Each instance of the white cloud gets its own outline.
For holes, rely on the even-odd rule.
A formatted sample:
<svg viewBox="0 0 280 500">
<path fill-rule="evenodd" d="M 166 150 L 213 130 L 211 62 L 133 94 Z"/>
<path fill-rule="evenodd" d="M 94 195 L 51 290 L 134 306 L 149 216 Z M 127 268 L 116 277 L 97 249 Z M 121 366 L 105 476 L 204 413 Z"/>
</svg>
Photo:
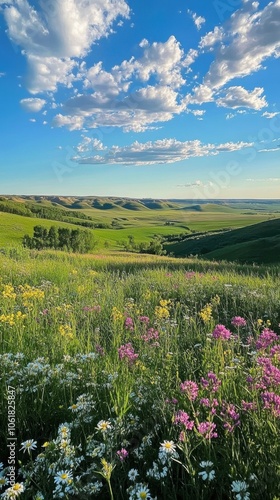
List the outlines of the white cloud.
<svg viewBox="0 0 280 500">
<path fill-rule="evenodd" d="M 237 143 L 227 143 L 218 145 L 210 144 L 203 144 L 198 140 L 181 142 L 174 139 L 163 139 L 154 142 L 150 141 L 146 143 L 135 142 L 129 146 L 120 147 L 115 145 L 103 155 L 96 155 L 88 157 L 78 156 L 71 159 L 80 164 L 112 164 L 135 165 L 142 165 L 165 164 L 186 160 L 190 158 L 212 155 L 216 155 L 223 152 L 231 152 L 252 146 L 252 143 L 239 142 Z"/>
<path fill-rule="evenodd" d="M 56 127 L 66 127 L 71 131 L 75 130 L 79 130 L 83 128 L 83 121 L 84 121 L 82 116 L 66 116 L 61 114 L 57 114 L 53 121 L 53 125 Z"/>
<path fill-rule="evenodd" d="M 198 15 L 189 9 L 188 8 L 187 13 L 190 15 L 194 22 L 198 30 L 200 30 L 203 23 L 204 24 L 206 20 L 204 17 Z"/>
<path fill-rule="evenodd" d="M 280 114 L 280 112 L 267 112 L 267 111 L 263 113 L 262 116 L 268 118 L 266 119 L 271 119 L 273 118 L 279 114 Z"/>
<path fill-rule="evenodd" d="M 21 47 L 27 57 L 29 68 L 28 87 L 31 92 L 35 93 L 47 90 L 55 90 L 58 83 L 69 85 L 69 68 L 75 64 L 71 59 L 84 57 L 89 51 L 92 44 L 101 38 L 109 35 L 112 29 L 113 22 L 120 16 L 124 18 L 129 18 L 129 8 L 125 0 L 94 0 L 96 1 L 64 0 L 50 2 L 41 0 L 35 9 L 27 0 L 14 0 L 6 3 L 3 10 L 8 29 L 8 36 L 15 44 Z M 32 83 L 35 75 L 34 86 Z M 50 81 L 48 86 L 49 77 Z"/>
<path fill-rule="evenodd" d="M 129 61 L 125 60 L 120 65 L 113 68 L 112 72 L 117 82 L 127 81 L 134 75 L 143 82 L 148 82 L 151 77 L 155 76 L 159 84 L 164 85 L 168 85 L 175 89 L 176 89 L 183 85 L 185 82 L 181 74 L 182 65 L 183 65 L 184 52 L 176 38 L 172 34 L 166 42 L 155 42 L 150 45 L 148 41 L 145 39 L 140 43 L 140 47 L 144 49 L 143 56 L 138 59 L 132 57 Z"/>
<path fill-rule="evenodd" d="M 241 86 L 234 86 L 224 90 L 224 95 L 217 100 L 217 105 L 219 106 L 231 108 L 245 107 L 257 110 L 259 110 L 268 105 L 264 96 L 262 96 L 264 89 L 259 87 L 257 87 L 251 92 L 247 90 Z"/>
<path fill-rule="evenodd" d="M 276 56 L 280 46 L 280 0 L 276 0 L 273 2 L 268 3 L 262 11 L 254 12 L 257 6 L 250 3 L 252 2 L 246 2 L 241 10 L 234 13 L 231 18 L 228 33 L 228 43 L 221 46 L 217 54 L 216 59 L 211 65 L 209 71 L 204 79 L 204 84 L 213 89 L 218 89 L 234 78 L 247 76 L 261 68 L 263 61 L 269 57 Z"/>
<path fill-rule="evenodd" d="M 79 95 L 72 98 L 67 102 L 63 108 L 68 117 L 63 122 L 61 113 L 54 121 L 54 126 L 65 126 L 73 131 L 73 121 L 76 116 L 75 129 L 81 128 L 85 125 L 89 128 L 95 128 L 99 126 L 106 126 L 120 127 L 127 131 L 132 130 L 136 132 L 144 131 L 152 125 L 158 122 L 163 122 L 171 120 L 174 115 L 180 113 L 185 110 L 186 104 L 178 101 L 178 94 L 170 87 L 157 85 L 159 86 L 149 86 L 140 89 L 123 98 L 118 100 L 112 97 L 105 97 L 97 93 L 90 95 Z M 68 119 L 72 116 L 72 120 Z"/>
<path fill-rule="evenodd" d="M 275 147 L 277 148 L 267 148 L 258 150 L 259 153 L 266 152 L 275 152 L 280 150 L 280 147 Z"/>
<path fill-rule="evenodd" d="M 83 135 L 82 136 L 82 140 L 76 148 L 78 152 L 79 153 L 83 153 L 88 152 L 92 150 L 101 151 L 106 149 L 100 140 Z"/>
<path fill-rule="evenodd" d="M 216 26 L 213 31 L 209 32 L 204 36 L 200 39 L 199 47 L 203 49 L 207 47 L 213 47 L 216 43 L 221 41 L 223 39 L 224 35 L 224 31 L 222 27 L 218 27 Z"/>
<path fill-rule="evenodd" d="M 246 179 L 246 181 L 251 182 L 280 182 L 280 178 L 273 178 L 269 177 L 271 178 L 250 178 Z"/>
<path fill-rule="evenodd" d="M 46 103 L 47 102 L 43 99 L 39 98 L 24 98 L 26 99 L 21 99 L 20 103 L 21 105 L 26 111 L 31 112 L 38 112 L 43 108 Z"/>
<path fill-rule="evenodd" d="M 31 94 L 36 94 L 45 91 L 50 91 L 55 92 L 59 83 L 70 88 L 74 79 L 73 69 L 77 66 L 78 63 L 69 58 L 65 59 L 61 59 L 54 57 L 46 57 L 42 58 L 41 56 L 33 55 L 27 55 L 27 59 L 29 64 L 29 72 L 26 81 L 27 88 Z"/>
</svg>

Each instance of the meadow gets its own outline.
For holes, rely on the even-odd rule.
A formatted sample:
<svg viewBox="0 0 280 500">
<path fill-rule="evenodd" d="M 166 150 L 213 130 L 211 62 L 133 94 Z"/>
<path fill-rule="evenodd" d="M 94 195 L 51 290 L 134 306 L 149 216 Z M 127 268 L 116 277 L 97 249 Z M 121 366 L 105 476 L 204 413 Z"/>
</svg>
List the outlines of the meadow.
<svg viewBox="0 0 280 500">
<path fill-rule="evenodd" d="M 0 400 L 1 424 L 0 435 L 1 465 L 0 478 L 1 498 L 44 499 L 124 499 L 193 500 L 254 499 L 280 500 L 280 454 L 279 431 L 280 405 L 280 355 L 279 329 L 280 278 L 278 266 L 239 265 L 232 263 L 117 253 L 78 255 L 55 251 L 30 251 L 19 248 L 3 250 L 0 254 Z M 9 458 L 11 454 L 10 442 L 15 443 L 15 482 L 9 484 Z M 9 415 L 7 402 L 15 400 L 15 422 Z"/>
</svg>

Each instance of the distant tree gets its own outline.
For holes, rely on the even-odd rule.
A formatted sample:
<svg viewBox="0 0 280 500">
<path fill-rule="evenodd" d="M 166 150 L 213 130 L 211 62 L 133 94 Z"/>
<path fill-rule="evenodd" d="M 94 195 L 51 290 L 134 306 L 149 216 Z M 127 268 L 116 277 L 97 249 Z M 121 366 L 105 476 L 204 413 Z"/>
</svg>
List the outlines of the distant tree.
<svg viewBox="0 0 280 500">
<path fill-rule="evenodd" d="M 56 227 L 55 226 L 51 226 L 48 233 L 48 246 L 51 248 L 55 249 L 59 247 L 59 240 L 58 231 Z"/>
</svg>

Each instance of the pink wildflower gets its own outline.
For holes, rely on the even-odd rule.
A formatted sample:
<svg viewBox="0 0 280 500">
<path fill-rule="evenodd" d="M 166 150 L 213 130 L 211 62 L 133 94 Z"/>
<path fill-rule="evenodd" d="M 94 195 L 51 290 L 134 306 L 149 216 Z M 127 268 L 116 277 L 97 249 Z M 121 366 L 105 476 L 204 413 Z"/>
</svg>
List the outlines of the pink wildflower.
<svg viewBox="0 0 280 500">
<path fill-rule="evenodd" d="M 199 390 L 198 386 L 195 382 L 191 381 L 186 381 L 180 384 L 181 393 L 182 392 L 187 395 L 190 400 L 193 401 L 197 398 L 198 394 L 198 390 Z"/>
<path fill-rule="evenodd" d="M 245 327 L 247 323 L 245 319 L 244 318 L 239 316 L 236 316 L 232 318 L 231 323 L 233 326 L 240 327 Z"/>
<path fill-rule="evenodd" d="M 212 337 L 216 339 L 218 339 L 220 338 L 224 340 L 228 340 L 231 336 L 231 333 L 224 325 L 218 324 L 212 333 Z"/>
<path fill-rule="evenodd" d="M 139 355 L 135 353 L 131 343 L 128 343 L 124 345 L 121 345 L 119 349 L 118 348 L 119 358 L 120 360 L 127 359 L 130 365 L 131 365 L 135 362 Z"/>
<path fill-rule="evenodd" d="M 258 338 L 256 345 L 257 350 L 264 349 L 278 340 L 278 338 L 277 334 L 273 331 L 267 328 L 265 328 L 262 332 Z"/>
<path fill-rule="evenodd" d="M 150 320 L 149 317 L 145 316 L 140 316 L 139 319 L 140 322 L 146 324 L 148 324 Z"/>
<path fill-rule="evenodd" d="M 273 415 L 279 418 L 280 416 L 280 396 L 273 392 L 265 392 L 261 394 L 265 409 L 269 409 L 271 410 Z"/>
<path fill-rule="evenodd" d="M 216 431 L 216 424 L 209 422 L 201 422 L 198 426 L 198 432 L 202 435 L 207 439 L 217 438 L 218 436 L 217 432 Z"/>
<path fill-rule="evenodd" d="M 125 328 L 128 330 L 132 331 L 134 330 L 134 326 L 133 319 L 131 317 L 127 317 L 125 321 Z"/>
<path fill-rule="evenodd" d="M 118 450 L 117 452 L 118 458 L 119 456 L 120 461 L 124 461 L 128 456 L 129 454 L 127 450 L 123 448 L 120 449 L 122 450 Z"/>
<path fill-rule="evenodd" d="M 179 410 L 175 415 L 174 420 L 174 424 L 182 424 L 188 430 L 192 430 L 194 426 L 194 421 L 191 421 L 189 415 L 185 412 L 183 410 Z"/>
</svg>

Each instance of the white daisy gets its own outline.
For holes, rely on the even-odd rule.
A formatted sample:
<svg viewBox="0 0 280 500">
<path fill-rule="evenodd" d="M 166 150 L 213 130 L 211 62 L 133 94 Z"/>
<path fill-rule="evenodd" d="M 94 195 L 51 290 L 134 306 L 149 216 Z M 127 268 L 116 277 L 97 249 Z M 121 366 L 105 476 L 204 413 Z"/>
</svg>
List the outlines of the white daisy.
<svg viewBox="0 0 280 500">
<path fill-rule="evenodd" d="M 35 450 L 37 447 L 37 441 L 35 441 L 32 439 L 30 440 L 26 440 L 26 441 L 21 443 L 22 447 L 20 450 L 27 451 L 29 452 Z"/>
<path fill-rule="evenodd" d="M 72 471 L 59 471 L 55 477 L 54 480 L 55 484 L 69 484 L 70 481 L 71 483 L 73 479 L 73 475 Z"/>
</svg>

